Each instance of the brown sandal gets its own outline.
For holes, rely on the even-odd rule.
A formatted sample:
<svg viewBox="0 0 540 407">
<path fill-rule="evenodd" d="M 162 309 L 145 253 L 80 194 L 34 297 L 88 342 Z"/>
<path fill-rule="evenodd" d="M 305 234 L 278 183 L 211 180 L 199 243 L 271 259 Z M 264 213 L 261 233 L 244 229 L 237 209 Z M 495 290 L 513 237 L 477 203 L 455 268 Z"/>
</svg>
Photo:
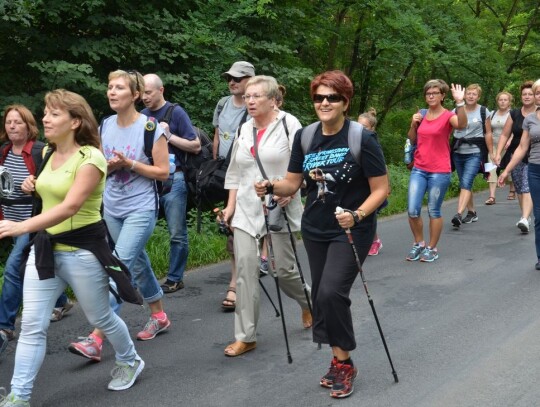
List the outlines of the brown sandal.
<svg viewBox="0 0 540 407">
<path fill-rule="evenodd" d="M 495 197 L 490 196 L 485 202 L 485 205 L 492 205 L 496 204 L 496 202 Z"/>
<path fill-rule="evenodd" d="M 223 300 L 221 306 L 224 311 L 230 312 L 235 310 L 236 304 L 236 299 L 232 299 L 228 298 L 228 293 L 231 292 L 235 293 L 235 297 L 236 295 L 236 289 L 235 287 L 231 287 L 229 286 L 226 292 L 226 296 Z"/>
<path fill-rule="evenodd" d="M 235 357 L 250 351 L 256 348 L 256 342 L 247 342 L 235 341 L 235 342 L 229 345 L 225 348 L 224 353 L 227 356 L 231 357 Z"/>
<path fill-rule="evenodd" d="M 514 190 L 515 191 L 511 191 L 513 190 L 509 191 L 509 193 L 507 197 L 507 200 L 515 200 L 516 198 L 516 191 Z"/>
<path fill-rule="evenodd" d="M 309 310 L 310 309 L 302 309 L 302 321 L 304 329 L 308 329 L 313 326 L 312 316 Z"/>
</svg>

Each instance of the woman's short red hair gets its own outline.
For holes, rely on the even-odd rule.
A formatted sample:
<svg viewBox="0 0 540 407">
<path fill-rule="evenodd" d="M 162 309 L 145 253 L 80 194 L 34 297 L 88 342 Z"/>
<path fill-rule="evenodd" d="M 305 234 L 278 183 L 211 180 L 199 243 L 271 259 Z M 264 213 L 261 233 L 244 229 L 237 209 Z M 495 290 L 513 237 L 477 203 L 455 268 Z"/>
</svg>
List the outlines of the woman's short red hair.
<svg viewBox="0 0 540 407">
<path fill-rule="evenodd" d="M 334 89 L 334 91 L 344 97 L 349 105 L 350 107 L 350 102 L 353 96 L 354 91 L 352 81 L 342 71 L 338 70 L 331 71 L 327 71 L 320 74 L 313 79 L 311 83 L 310 90 L 311 99 L 316 92 L 317 88 L 322 85 Z"/>
</svg>

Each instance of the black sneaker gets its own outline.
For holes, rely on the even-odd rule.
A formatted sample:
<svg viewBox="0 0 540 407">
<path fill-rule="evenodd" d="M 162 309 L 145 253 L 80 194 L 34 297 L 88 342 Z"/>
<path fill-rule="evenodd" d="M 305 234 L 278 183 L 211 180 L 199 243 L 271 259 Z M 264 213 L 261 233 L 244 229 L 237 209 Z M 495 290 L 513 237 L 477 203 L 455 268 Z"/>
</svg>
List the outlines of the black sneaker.
<svg viewBox="0 0 540 407">
<path fill-rule="evenodd" d="M 166 282 L 161 285 L 161 287 L 164 293 L 173 293 L 179 290 L 184 288 L 184 284 L 183 281 L 175 282 L 172 281 L 168 279 L 167 278 Z"/>
<path fill-rule="evenodd" d="M 478 217 L 476 212 L 470 211 L 469 210 L 465 218 L 464 217 L 462 221 L 464 224 L 468 224 L 479 221 L 478 220 Z"/>
<path fill-rule="evenodd" d="M 536 263 L 535 268 L 536 270 L 540 270 L 540 258 L 539 261 Z"/>
<path fill-rule="evenodd" d="M 462 219 L 461 214 L 457 213 L 452 219 L 451 221 L 454 227 L 459 228 L 462 223 Z"/>
</svg>

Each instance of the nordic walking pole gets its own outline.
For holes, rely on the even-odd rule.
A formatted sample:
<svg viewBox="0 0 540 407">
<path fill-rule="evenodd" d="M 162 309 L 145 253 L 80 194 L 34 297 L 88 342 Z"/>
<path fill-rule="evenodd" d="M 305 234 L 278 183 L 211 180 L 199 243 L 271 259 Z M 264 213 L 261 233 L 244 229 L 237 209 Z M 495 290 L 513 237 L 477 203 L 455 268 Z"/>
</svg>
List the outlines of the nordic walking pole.
<svg viewBox="0 0 540 407">
<path fill-rule="evenodd" d="M 281 317 L 286 347 L 288 363 L 291 364 L 293 360 L 290 351 L 285 321 L 283 312 L 283 308 L 281 296 L 281 292 L 277 275 L 275 264 L 275 259 L 273 249 L 269 224 L 268 209 L 265 200 L 264 196 L 260 198 L 262 203 L 266 229 L 267 233 L 266 238 L 271 268 L 274 279 L 276 286 L 278 302 L 279 308 L 281 313 Z M 260 183 L 264 180 L 261 179 L 256 181 Z"/>
<path fill-rule="evenodd" d="M 260 279 L 259 278 L 259 283 L 264 292 L 269 300 L 275 311 L 276 315 L 276 317 L 280 317 L 280 314 L 274 303 L 271 298 L 267 290 Z"/>
<path fill-rule="evenodd" d="M 292 232 L 289 222 L 285 207 L 282 207 L 281 209 L 286 223 L 290 239 L 298 269 L 301 281 L 307 301 L 308 307 L 310 314 L 313 314 L 312 309 L 310 296 L 307 289 L 307 285 L 304 277 L 299 259 L 297 252 L 295 239 Z"/>
<path fill-rule="evenodd" d="M 228 237 L 229 235 L 233 235 L 234 233 L 225 222 L 223 213 L 220 208 L 213 208 L 213 212 L 219 220 L 218 222 L 219 226 L 219 233 L 224 235 Z M 261 280 L 259 278 L 259 283 L 274 309 L 276 313 L 276 317 L 281 316 L 277 309 L 268 292 L 264 286 Z"/>
<path fill-rule="evenodd" d="M 357 263 L 359 273 L 370 305 L 386 352 L 390 365 L 392 369 L 392 374 L 396 383 L 400 382 L 399 381 L 398 377 L 393 365 L 387 345 L 374 305 L 373 300 L 368 290 L 367 286 L 367 282 L 364 276 L 362 267 L 352 235 L 350 228 L 347 228 L 345 231 L 348 238 L 350 244 L 354 253 L 355 259 Z M 347 211 L 338 206 L 336 209 L 336 214 L 341 214 Z"/>
</svg>

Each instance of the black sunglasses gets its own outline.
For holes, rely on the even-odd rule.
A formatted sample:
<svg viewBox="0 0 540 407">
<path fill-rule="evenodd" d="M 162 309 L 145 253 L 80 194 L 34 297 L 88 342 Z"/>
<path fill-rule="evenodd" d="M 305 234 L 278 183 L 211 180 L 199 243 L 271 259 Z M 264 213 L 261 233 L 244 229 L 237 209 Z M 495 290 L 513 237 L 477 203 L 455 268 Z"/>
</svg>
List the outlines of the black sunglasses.
<svg viewBox="0 0 540 407">
<path fill-rule="evenodd" d="M 316 103 L 322 103 L 325 99 L 330 103 L 338 103 L 344 100 L 344 98 L 342 95 L 333 93 L 335 94 L 326 94 L 328 95 L 322 94 L 314 94 L 312 98 L 313 102 Z"/>
<path fill-rule="evenodd" d="M 232 80 L 236 83 L 240 83 L 243 79 L 248 78 L 247 76 L 241 77 L 235 77 L 230 75 L 226 75 L 225 78 L 226 82 L 230 82 Z"/>
</svg>

